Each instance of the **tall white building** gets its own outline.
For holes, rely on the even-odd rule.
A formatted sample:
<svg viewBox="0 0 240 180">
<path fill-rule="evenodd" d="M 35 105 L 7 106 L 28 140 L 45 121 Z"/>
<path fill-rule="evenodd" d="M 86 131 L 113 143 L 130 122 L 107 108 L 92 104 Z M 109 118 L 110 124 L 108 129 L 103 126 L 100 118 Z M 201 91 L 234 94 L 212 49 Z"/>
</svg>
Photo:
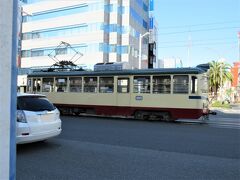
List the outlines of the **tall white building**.
<svg viewBox="0 0 240 180">
<path fill-rule="evenodd" d="M 171 57 L 169 58 L 159 59 L 158 66 L 160 68 L 182 68 L 183 66 L 182 60 L 179 58 Z"/>
<path fill-rule="evenodd" d="M 138 68 L 139 62 L 139 36 L 149 31 L 149 0 L 21 0 L 24 2 L 22 14 L 23 15 L 22 32 L 22 49 L 21 68 L 34 67 L 50 66 L 55 63 L 49 56 L 55 57 L 59 60 L 76 60 L 76 64 L 90 67 L 97 63 L 114 62 L 125 62 L 129 68 Z M 147 60 L 148 56 L 148 35 L 142 39 L 142 61 Z M 68 46 L 63 46 L 57 47 L 62 41 L 72 46 L 73 50 Z M 142 68 L 147 68 L 146 64 L 142 63 Z M 80 53 L 75 56 L 74 50 Z"/>
</svg>

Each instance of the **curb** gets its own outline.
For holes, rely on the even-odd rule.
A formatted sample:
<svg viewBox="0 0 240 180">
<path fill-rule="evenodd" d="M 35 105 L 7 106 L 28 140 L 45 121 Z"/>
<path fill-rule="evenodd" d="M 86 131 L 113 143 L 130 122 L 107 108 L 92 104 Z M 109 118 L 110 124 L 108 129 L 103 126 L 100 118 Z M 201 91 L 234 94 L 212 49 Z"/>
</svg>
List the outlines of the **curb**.
<svg viewBox="0 0 240 180">
<path fill-rule="evenodd" d="M 229 109 L 217 108 L 213 107 L 209 109 L 213 111 L 216 110 L 217 110 L 224 113 L 231 113 L 240 114 L 240 109 Z"/>
</svg>

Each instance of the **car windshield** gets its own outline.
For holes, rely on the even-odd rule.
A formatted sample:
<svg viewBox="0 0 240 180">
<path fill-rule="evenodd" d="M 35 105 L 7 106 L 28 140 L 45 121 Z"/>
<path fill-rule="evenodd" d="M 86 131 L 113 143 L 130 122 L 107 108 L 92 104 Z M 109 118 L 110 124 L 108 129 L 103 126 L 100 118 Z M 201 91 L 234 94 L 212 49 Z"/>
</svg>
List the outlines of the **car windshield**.
<svg viewBox="0 0 240 180">
<path fill-rule="evenodd" d="M 51 102 L 50 103 L 46 97 L 38 96 L 20 96 L 22 97 L 18 97 L 17 102 L 17 109 L 19 110 L 36 111 L 51 111 L 55 109 L 56 108 Z"/>
</svg>

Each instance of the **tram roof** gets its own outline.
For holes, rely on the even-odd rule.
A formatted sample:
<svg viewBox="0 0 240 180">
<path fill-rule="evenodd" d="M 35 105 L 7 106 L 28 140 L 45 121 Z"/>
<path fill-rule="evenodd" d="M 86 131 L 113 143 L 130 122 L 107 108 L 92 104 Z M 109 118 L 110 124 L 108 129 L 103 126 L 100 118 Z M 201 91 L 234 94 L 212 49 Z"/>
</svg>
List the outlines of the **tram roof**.
<svg viewBox="0 0 240 180">
<path fill-rule="evenodd" d="M 108 71 L 60 71 L 52 72 L 36 71 L 29 74 L 28 77 L 47 77 L 66 76 L 98 76 L 123 75 L 147 75 L 166 74 L 164 75 L 171 74 L 201 74 L 207 71 L 205 71 L 199 68 L 161 68 L 157 69 L 153 69 L 133 70 L 128 70 Z"/>
</svg>

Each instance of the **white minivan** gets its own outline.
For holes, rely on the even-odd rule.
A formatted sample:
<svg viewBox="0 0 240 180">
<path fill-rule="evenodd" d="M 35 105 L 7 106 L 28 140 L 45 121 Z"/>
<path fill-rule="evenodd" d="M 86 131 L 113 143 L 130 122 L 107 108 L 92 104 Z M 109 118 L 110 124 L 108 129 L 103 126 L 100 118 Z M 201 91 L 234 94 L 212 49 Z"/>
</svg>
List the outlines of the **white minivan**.
<svg viewBox="0 0 240 180">
<path fill-rule="evenodd" d="M 16 140 L 17 144 L 21 144 L 39 141 L 42 141 L 60 134 L 62 130 L 61 125 L 60 113 L 58 109 L 43 95 L 37 94 L 17 94 L 17 111 L 16 134 Z"/>
</svg>

